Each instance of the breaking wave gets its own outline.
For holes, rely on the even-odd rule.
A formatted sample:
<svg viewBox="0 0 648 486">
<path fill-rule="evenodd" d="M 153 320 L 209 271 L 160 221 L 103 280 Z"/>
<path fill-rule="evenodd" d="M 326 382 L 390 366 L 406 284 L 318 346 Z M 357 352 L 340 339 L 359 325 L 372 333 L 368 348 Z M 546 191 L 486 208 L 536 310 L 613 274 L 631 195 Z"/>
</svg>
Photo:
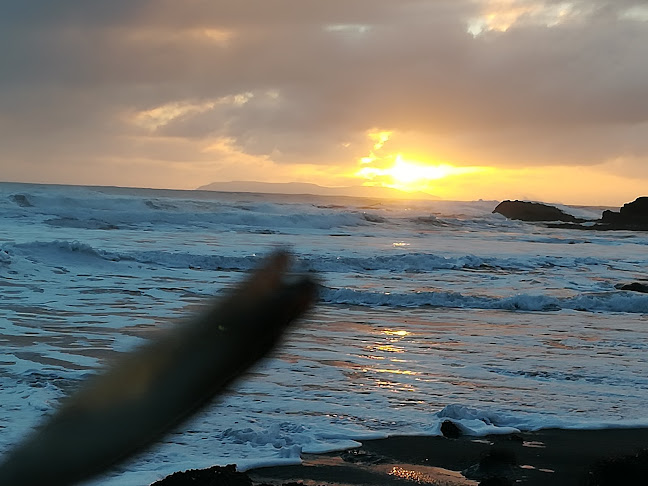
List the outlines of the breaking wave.
<svg viewBox="0 0 648 486">
<path fill-rule="evenodd" d="M 548 311 L 571 310 L 593 312 L 648 313 L 648 295 L 631 293 L 620 291 L 592 293 L 563 298 L 543 295 L 521 294 L 503 298 L 469 295 L 453 292 L 442 291 L 436 292 L 418 292 L 402 293 L 369 291 L 344 288 L 338 289 L 326 288 L 322 294 L 323 301 L 330 304 L 341 304 L 359 306 L 382 306 L 399 308 L 428 307 L 483 309 L 518 311 Z"/>
</svg>

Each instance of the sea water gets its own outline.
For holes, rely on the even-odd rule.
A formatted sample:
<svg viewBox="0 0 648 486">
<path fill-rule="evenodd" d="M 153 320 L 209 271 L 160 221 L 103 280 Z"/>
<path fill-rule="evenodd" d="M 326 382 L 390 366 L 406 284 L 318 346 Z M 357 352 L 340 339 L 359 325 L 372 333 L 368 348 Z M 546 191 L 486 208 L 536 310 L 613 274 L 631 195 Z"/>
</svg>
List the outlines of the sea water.
<svg viewBox="0 0 648 486">
<path fill-rule="evenodd" d="M 648 425 L 648 294 L 620 290 L 615 286 L 648 278 L 648 234 L 643 232 L 567 230 L 508 220 L 492 211 L 498 202 L 406 201 L 306 196 L 34 185 L 2 183 L 0 195 L 0 453 L 8 450 L 55 408 L 59 400 L 119 353 L 138 347 L 238 281 L 273 249 L 289 247 L 297 257 L 296 271 L 313 272 L 322 283 L 321 301 L 310 315 L 289 333 L 282 345 L 211 406 L 143 454 L 87 484 L 111 486 L 144 486 L 174 471 L 234 463 L 242 470 L 259 465 L 299 463 L 300 454 L 352 448 L 361 440 L 402 434 L 439 435 L 441 422 L 452 418 L 465 432 L 477 435 L 552 427 L 583 428 Z M 603 208 L 561 207 L 578 217 L 598 218 Z"/>
</svg>

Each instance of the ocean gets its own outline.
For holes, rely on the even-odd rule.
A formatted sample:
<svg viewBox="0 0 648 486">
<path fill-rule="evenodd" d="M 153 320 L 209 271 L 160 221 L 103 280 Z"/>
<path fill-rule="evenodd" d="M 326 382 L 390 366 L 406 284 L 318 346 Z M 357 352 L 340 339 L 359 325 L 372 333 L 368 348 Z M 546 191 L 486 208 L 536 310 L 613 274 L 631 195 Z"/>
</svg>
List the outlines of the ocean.
<svg viewBox="0 0 648 486">
<path fill-rule="evenodd" d="M 276 248 L 289 248 L 296 257 L 295 272 L 313 272 L 322 283 L 321 301 L 305 320 L 291 330 L 275 353 L 252 370 L 215 403 L 150 450 L 85 485 L 144 486 L 175 471 L 235 463 L 243 470 L 256 466 L 299 463 L 300 454 L 340 450 L 358 445 L 358 441 L 397 435 L 440 435 L 440 423 L 451 418 L 467 433 L 478 435 L 553 427 L 586 428 L 648 426 L 648 294 L 619 290 L 614 286 L 648 278 L 648 232 L 561 230 L 507 219 L 492 212 L 498 201 L 405 201 L 356 198 L 42 185 L 1 183 L 0 198 L 0 453 L 6 451 L 41 421 L 77 384 L 123 351 L 132 350 L 196 310 L 200 304 L 230 287 Z M 604 208 L 560 206 L 578 217 L 598 218 Z"/>
</svg>

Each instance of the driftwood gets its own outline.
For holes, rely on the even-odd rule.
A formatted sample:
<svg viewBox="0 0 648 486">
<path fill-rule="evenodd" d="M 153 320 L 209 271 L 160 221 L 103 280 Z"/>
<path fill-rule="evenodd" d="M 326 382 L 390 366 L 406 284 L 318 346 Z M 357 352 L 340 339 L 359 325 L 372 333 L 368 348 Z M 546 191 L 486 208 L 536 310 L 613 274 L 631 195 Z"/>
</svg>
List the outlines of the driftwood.
<svg viewBox="0 0 648 486">
<path fill-rule="evenodd" d="M 286 276 L 289 260 L 286 253 L 276 253 L 267 260 L 266 264 L 226 297 L 209 307 L 204 313 L 138 350 L 127 354 L 108 370 L 91 379 L 63 403 L 50 419 L 30 437 L 7 455 L 0 467 L 0 484 L 10 486 L 65 486 L 90 477 L 138 452 L 160 439 L 163 434 L 207 404 L 229 384 L 273 348 L 288 325 L 312 305 L 316 297 L 316 285 L 310 278 Z"/>
</svg>

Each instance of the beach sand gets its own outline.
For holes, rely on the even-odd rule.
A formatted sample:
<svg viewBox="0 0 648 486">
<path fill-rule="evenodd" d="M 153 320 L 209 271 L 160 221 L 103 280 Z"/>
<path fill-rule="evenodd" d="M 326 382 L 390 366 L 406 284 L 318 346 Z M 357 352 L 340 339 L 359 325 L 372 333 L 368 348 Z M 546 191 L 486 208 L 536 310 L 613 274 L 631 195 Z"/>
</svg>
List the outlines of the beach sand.
<svg viewBox="0 0 648 486">
<path fill-rule="evenodd" d="M 243 474 L 220 468 L 176 474 L 156 483 L 155 486 L 208 486 L 248 484 L 293 484 L 338 486 L 426 484 L 441 486 L 470 485 L 501 485 L 516 484 L 545 486 L 604 485 L 648 485 L 648 429 L 619 429 L 579 430 L 547 429 L 534 432 L 482 437 L 463 436 L 458 438 L 411 436 L 365 441 L 360 448 L 343 452 L 315 455 L 303 455 L 303 465 L 269 467 L 250 470 Z"/>
</svg>

